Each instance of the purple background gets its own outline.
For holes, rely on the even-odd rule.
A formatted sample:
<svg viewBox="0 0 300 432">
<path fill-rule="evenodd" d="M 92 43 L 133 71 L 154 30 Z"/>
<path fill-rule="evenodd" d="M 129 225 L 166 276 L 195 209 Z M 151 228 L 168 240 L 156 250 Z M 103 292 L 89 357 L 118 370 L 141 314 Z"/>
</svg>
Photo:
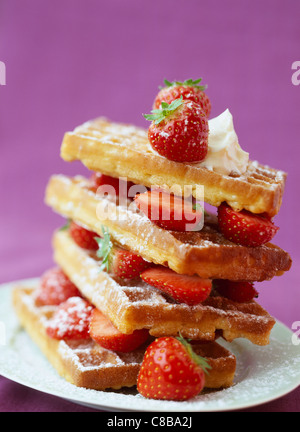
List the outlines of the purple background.
<svg viewBox="0 0 300 432">
<path fill-rule="evenodd" d="M 275 221 L 281 228 L 274 242 L 290 252 L 294 261 L 292 270 L 287 274 L 270 282 L 259 284 L 260 302 L 270 313 L 290 327 L 294 321 L 299 321 L 299 242 L 298 215 L 300 210 L 299 189 L 299 137 L 300 87 L 292 84 L 292 63 L 300 60 L 300 2 L 296 0 L 154 0 L 148 2 L 137 0 L 53 0 L 48 2 L 37 0 L 2 0 L 0 4 L 0 61 L 5 62 L 7 70 L 7 86 L 0 86 L 0 180 L 1 202 L 0 227 L 0 283 L 39 275 L 53 264 L 50 242 L 53 231 L 63 221 L 43 204 L 45 186 L 52 173 L 84 174 L 88 171 L 78 163 L 68 164 L 60 160 L 59 151 L 64 132 L 92 118 L 103 115 L 113 120 L 148 126 L 141 113 L 149 113 L 155 95 L 164 78 L 181 80 L 201 77 L 209 87 L 207 91 L 212 101 L 212 116 L 216 116 L 228 107 L 232 112 L 242 148 L 250 153 L 251 158 L 288 172 L 289 176 L 282 209 Z M 69 411 L 76 410 L 76 406 L 27 390 L 0 378 L 0 410 L 58 410 L 58 406 Z M 291 395 L 261 409 L 273 410 L 299 409 L 299 390 Z M 26 393 L 26 403 L 20 395 Z"/>
</svg>

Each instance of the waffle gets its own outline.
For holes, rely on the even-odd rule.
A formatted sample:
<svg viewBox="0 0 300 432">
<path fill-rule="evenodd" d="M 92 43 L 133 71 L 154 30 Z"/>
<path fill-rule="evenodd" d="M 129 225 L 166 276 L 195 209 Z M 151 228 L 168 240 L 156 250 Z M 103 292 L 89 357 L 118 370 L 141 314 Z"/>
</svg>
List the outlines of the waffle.
<svg viewBox="0 0 300 432">
<path fill-rule="evenodd" d="M 178 186 L 178 195 L 182 191 L 185 185 L 193 185 L 193 194 L 196 199 L 202 200 L 203 196 L 198 196 L 199 190 L 198 186 L 204 186 L 204 201 L 214 206 L 218 206 L 225 201 L 235 210 L 245 209 L 257 214 L 266 213 L 272 217 L 278 213 L 282 202 L 286 178 L 286 173 L 262 165 L 255 161 L 250 161 L 246 173 L 240 176 L 226 176 L 193 164 L 184 164 L 171 161 L 159 155 L 153 151 L 147 137 L 147 130 L 138 127 L 111 122 L 103 118 L 99 118 L 79 126 L 73 131 L 65 134 L 61 149 L 61 155 L 64 160 L 69 161 L 80 160 L 85 166 L 91 170 L 115 177 L 125 177 L 136 184 L 141 184 L 148 187 L 155 185 L 166 186 L 176 192 L 174 185 Z"/>
<path fill-rule="evenodd" d="M 135 386 L 142 361 L 145 353 L 146 345 L 131 353 L 120 354 L 104 349 L 90 339 L 78 341 L 65 340 L 59 341 L 52 339 L 46 334 L 46 328 L 47 322 L 55 311 L 55 307 L 44 306 L 39 308 L 35 304 L 34 288 L 25 288 L 19 287 L 14 290 L 13 297 L 14 308 L 22 325 L 60 375 L 76 386 L 96 390 L 117 389 Z M 216 342 L 206 344 L 195 343 L 194 350 L 199 354 L 206 358 L 212 369 L 206 379 L 206 388 L 217 389 L 231 386 L 233 382 L 236 368 L 236 357 Z"/>
<path fill-rule="evenodd" d="M 145 283 L 140 279 L 133 282 L 123 281 L 106 272 L 100 270 L 101 264 L 95 253 L 89 252 L 77 246 L 67 231 L 57 231 L 53 237 L 54 259 L 85 297 L 108 317 L 117 328 L 124 334 L 131 334 L 135 330 L 145 328 L 149 329 L 151 335 L 156 337 L 176 335 L 180 333 L 186 338 L 205 341 L 214 341 L 217 335 L 222 335 L 224 339 L 230 342 L 237 338 L 243 337 L 258 345 L 268 345 L 269 337 L 275 321 L 263 308 L 254 301 L 246 303 L 236 303 L 218 295 L 212 295 L 202 303 L 196 306 L 191 306 L 177 303 L 161 292 Z"/>
<path fill-rule="evenodd" d="M 225 239 L 217 230 L 217 224 L 213 216 L 208 216 L 205 221 L 205 225 L 202 231 L 181 233 L 166 231 L 153 224 L 148 218 L 125 206 L 118 206 L 114 203 L 100 197 L 88 189 L 88 181 L 81 177 L 71 178 L 60 175 L 51 178 L 46 191 L 46 203 L 61 215 L 74 220 L 101 235 L 103 224 L 107 227 L 114 242 L 142 256 L 148 261 L 169 267 L 177 273 L 190 275 L 197 274 L 203 278 L 254 281 L 270 280 L 276 275 L 280 275 L 291 267 L 291 259 L 288 253 L 270 243 L 256 248 L 249 248 L 237 245 Z M 105 208 L 109 204 L 110 215 L 116 215 L 116 217 L 105 218 Z"/>
</svg>

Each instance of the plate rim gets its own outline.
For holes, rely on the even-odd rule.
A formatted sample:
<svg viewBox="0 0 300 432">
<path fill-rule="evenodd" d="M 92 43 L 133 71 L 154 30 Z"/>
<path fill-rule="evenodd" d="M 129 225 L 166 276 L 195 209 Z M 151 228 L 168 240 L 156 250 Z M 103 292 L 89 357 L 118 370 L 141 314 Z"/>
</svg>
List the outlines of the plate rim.
<svg viewBox="0 0 300 432">
<path fill-rule="evenodd" d="M 55 391 L 55 389 L 46 389 L 41 386 L 28 382 L 28 380 L 12 376 L 13 374 L 8 373 L 0 369 L 0 376 L 31 389 L 42 393 L 60 398 L 81 406 L 84 406 L 96 410 L 105 410 L 106 412 L 166 412 L 166 409 L 155 408 L 155 411 L 151 410 L 137 409 L 133 410 L 129 408 L 130 400 L 123 401 L 119 401 L 115 404 L 110 403 L 102 405 L 103 401 L 96 404 L 91 403 L 90 398 L 76 394 L 76 398 L 68 397 L 60 391 Z M 197 406 L 197 402 L 195 402 L 195 409 L 186 410 L 183 403 L 183 408 L 182 412 L 189 412 L 193 413 L 202 412 L 218 412 L 235 411 L 252 408 L 273 402 L 287 395 L 297 389 L 300 385 L 300 373 L 296 378 L 294 384 L 282 385 L 273 396 L 264 396 L 249 403 L 243 403 L 237 404 L 214 408 L 213 406 L 209 407 L 205 407 L 205 402 L 203 408 Z M 15 286 L 22 285 L 27 285 L 36 284 L 40 278 L 36 277 L 8 282 L 0 284 L 0 297 L 4 290 L 10 292 Z M 277 319 L 273 332 L 282 333 L 288 336 L 292 337 L 293 333 L 286 325 Z M 169 412 L 179 412 L 178 407 L 179 402 L 169 402 L 178 406 L 170 407 Z M 32 342 L 32 346 L 37 346 L 31 340 L 28 334 L 28 339 Z M 92 391 L 88 389 L 79 389 L 88 392 Z M 123 394 L 124 398 L 132 396 Z M 58 375 L 56 379 L 64 379 Z M 104 394 L 111 391 L 99 392 Z M 160 401 L 155 401 L 158 406 Z M 10 308 L 13 313 L 13 310 L 10 303 Z"/>
</svg>

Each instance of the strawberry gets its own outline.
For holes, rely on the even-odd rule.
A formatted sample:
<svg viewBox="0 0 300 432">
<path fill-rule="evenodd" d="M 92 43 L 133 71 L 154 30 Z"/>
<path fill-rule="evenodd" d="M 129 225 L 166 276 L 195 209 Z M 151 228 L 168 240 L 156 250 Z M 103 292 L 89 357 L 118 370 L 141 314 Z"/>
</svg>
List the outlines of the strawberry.
<svg viewBox="0 0 300 432">
<path fill-rule="evenodd" d="M 112 195 L 112 193 L 116 196 L 123 196 L 129 197 L 129 191 L 132 186 L 134 186 L 134 183 L 117 178 L 112 177 L 96 172 L 94 172 L 89 180 L 90 185 L 89 187 L 93 192 L 97 192 L 101 194 L 101 189 L 98 188 L 104 187 L 102 193 L 106 193 L 110 192 Z M 114 189 L 109 188 L 109 189 L 104 186 L 110 186 Z"/>
<path fill-rule="evenodd" d="M 139 278 L 141 273 L 151 265 L 151 263 L 147 262 L 140 256 L 134 253 L 127 250 L 123 249 L 113 245 L 111 241 L 109 232 L 103 228 L 103 238 L 97 240 L 99 249 L 98 248 L 97 256 L 102 259 L 102 264 L 101 269 L 113 273 L 114 275 L 123 279 L 132 279 Z"/>
<path fill-rule="evenodd" d="M 198 231 L 202 229 L 203 225 L 203 207 L 195 207 L 192 202 L 186 201 L 181 197 L 178 197 L 173 194 L 158 190 L 153 190 L 137 195 L 135 198 L 135 202 L 138 208 L 154 223 L 160 227 L 167 230 L 183 232 L 188 231 Z"/>
<path fill-rule="evenodd" d="M 154 109 L 150 115 L 143 115 L 146 119 L 152 122 L 148 130 L 148 138 L 151 145 L 156 152 L 170 160 L 178 162 L 200 162 L 206 158 L 208 150 L 208 141 L 209 127 L 206 115 L 199 105 L 192 101 L 183 100 L 181 95 L 180 99 L 176 99 L 170 104 L 162 101 L 161 109 Z"/>
<path fill-rule="evenodd" d="M 142 280 L 150 285 L 171 296 L 175 300 L 180 303 L 184 303 L 193 306 L 201 303 L 210 295 L 212 287 L 212 281 L 207 279 L 202 279 L 197 276 L 180 275 L 168 268 L 158 266 L 149 269 L 143 272 L 141 275 Z"/>
<path fill-rule="evenodd" d="M 72 297 L 65 302 L 58 306 L 58 308 L 52 317 L 49 321 L 46 331 L 48 336 L 54 339 L 60 340 L 67 339 L 77 340 L 80 339 L 89 339 L 89 328 L 92 312 L 94 308 L 85 299 L 78 297 Z"/>
<path fill-rule="evenodd" d="M 120 352 L 130 352 L 136 350 L 140 346 L 147 341 L 149 334 L 148 330 L 144 329 L 135 331 L 131 334 L 124 334 L 120 332 L 102 312 L 97 309 L 94 309 L 92 315 L 90 326 L 90 337 L 97 343 L 103 347 L 109 350 Z"/>
<path fill-rule="evenodd" d="M 198 85 L 203 79 L 199 79 L 194 81 L 191 79 L 189 79 L 181 83 L 177 81 L 173 82 L 169 82 L 168 80 L 164 80 L 165 86 L 159 92 L 156 97 L 153 105 L 153 109 L 160 109 L 162 102 L 166 102 L 169 104 L 176 99 L 180 98 L 182 96 L 184 100 L 189 100 L 194 102 L 200 105 L 202 109 L 205 113 L 208 118 L 211 112 L 211 103 L 209 98 L 205 92 L 207 87 Z"/>
<path fill-rule="evenodd" d="M 150 263 L 145 261 L 142 257 L 132 252 L 123 249 L 117 248 L 113 248 L 110 258 L 110 271 L 120 278 L 125 279 L 133 279 L 139 277 L 141 273 L 151 265 Z"/>
<path fill-rule="evenodd" d="M 264 215 L 257 215 L 245 210 L 238 212 L 233 210 L 230 206 L 224 203 L 218 208 L 218 215 L 219 229 L 225 238 L 237 244 L 250 247 L 257 247 L 262 245 L 271 241 L 276 234 L 279 228 L 275 226 L 271 219 Z"/>
<path fill-rule="evenodd" d="M 71 281 L 63 271 L 59 268 L 53 268 L 44 273 L 41 279 L 38 287 L 36 293 L 36 305 L 39 306 L 51 305 L 56 306 L 62 303 L 71 297 L 78 296 L 80 297 L 81 295 L 78 289 Z"/>
<path fill-rule="evenodd" d="M 254 288 L 254 284 L 249 282 L 238 282 L 226 280 L 214 280 L 213 285 L 214 287 L 220 295 L 238 303 L 244 303 L 249 302 L 254 299 L 258 297 L 258 291 Z"/>
<path fill-rule="evenodd" d="M 84 249 L 89 250 L 98 250 L 98 244 L 96 240 L 95 241 L 95 237 L 97 238 L 100 236 L 96 233 L 88 230 L 77 224 L 73 221 L 71 221 L 69 229 L 69 232 L 71 236 L 77 245 Z"/>
<path fill-rule="evenodd" d="M 190 344 L 182 338 L 167 337 L 163 337 L 155 340 L 147 349 L 138 377 L 137 388 L 140 394 L 146 398 L 152 399 L 182 401 L 196 397 L 203 389 L 205 385 L 205 374 L 211 368 L 205 359 L 195 354 Z"/>
<path fill-rule="evenodd" d="M 96 172 L 94 172 L 91 176 L 89 180 L 90 185 L 90 189 L 96 192 L 99 187 L 106 185 L 112 186 L 114 189 L 117 196 L 119 195 L 119 178 L 116 178 L 112 177 Z"/>
</svg>

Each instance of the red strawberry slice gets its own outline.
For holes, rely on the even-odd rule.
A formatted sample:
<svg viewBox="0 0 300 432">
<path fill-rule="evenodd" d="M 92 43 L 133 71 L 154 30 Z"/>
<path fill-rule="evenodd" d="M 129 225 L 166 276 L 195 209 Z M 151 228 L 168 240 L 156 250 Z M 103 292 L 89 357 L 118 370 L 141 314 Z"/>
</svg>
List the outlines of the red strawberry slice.
<svg viewBox="0 0 300 432">
<path fill-rule="evenodd" d="M 270 242 L 279 230 L 269 218 L 265 216 L 252 214 L 251 212 L 244 210 L 240 212 L 234 211 L 230 206 L 224 203 L 218 208 L 218 213 L 219 229 L 225 238 L 237 244 L 250 247 L 257 247 Z"/>
<path fill-rule="evenodd" d="M 148 348 L 145 354 L 138 378 L 137 388 L 140 394 L 146 398 L 152 399 L 181 401 L 190 399 L 196 397 L 203 389 L 205 385 L 205 375 L 211 367 L 205 359 L 195 354 L 190 344 L 182 338 L 166 337 L 162 337 L 154 341 Z"/>
<path fill-rule="evenodd" d="M 208 150 L 208 139 L 209 129 L 208 120 L 205 113 L 200 106 L 194 102 L 181 99 L 174 100 L 170 105 L 162 101 L 161 109 L 155 110 L 149 115 L 143 115 L 146 119 L 152 122 L 148 130 L 148 138 L 152 148 L 162 156 L 172 161 L 185 163 L 200 162 L 206 158 Z"/>
<path fill-rule="evenodd" d="M 54 305 L 58 305 L 66 301 L 68 298 L 78 296 L 80 297 L 81 295 L 78 289 L 71 281 L 63 271 L 59 268 L 53 268 L 44 273 L 44 274 L 41 278 L 39 285 L 36 292 L 36 306 Z"/>
<path fill-rule="evenodd" d="M 202 207 L 195 207 L 193 203 L 176 196 L 160 190 L 154 190 L 139 194 L 135 198 L 135 202 L 138 208 L 154 223 L 160 227 L 167 230 L 184 232 L 187 231 L 198 231 L 202 229 L 204 213 Z"/>
<path fill-rule="evenodd" d="M 97 233 L 90 231 L 77 224 L 73 221 L 70 224 L 69 232 L 71 236 L 77 245 L 82 248 L 88 250 L 98 250 L 98 244 L 96 240 L 95 241 L 95 237 L 100 237 Z"/>
<path fill-rule="evenodd" d="M 139 278 L 141 272 L 148 268 L 151 264 L 143 259 L 142 257 L 134 253 L 124 249 L 114 246 L 111 240 L 109 232 L 107 229 L 103 228 L 103 238 L 98 238 L 98 247 L 97 256 L 102 259 L 102 264 L 101 269 L 113 273 L 114 275 L 123 279 L 132 279 Z"/>
<path fill-rule="evenodd" d="M 147 262 L 140 256 L 132 252 L 118 248 L 114 247 L 112 250 L 109 260 L 110 260 L 109 268 L 112 273 L 119 277 L 123 279 L 130 279 L 139 278 L 141 273 L 145 270 L 150 267 L 151 263 Z"/>
<path fill-rule="evenodd" d="M 60 305 L 49 322 L 46 331 L 49 337 L 59 340 L 72 339 L 70 340 L 89 339 L 89 328 L 92 312 L 94 308 L 85 299 L 78 297 L 72 297 Z"/>
<path fill-rule="evenodd" d="M 150 285 L 157 288 L 163 292 L 168 294 L 175 300 L 180 303 L 184 303 L 193 306 L 201 303 L 210 295 L 212 287 L 212 281 L 207 279 L 202 279 L 197 276 L 193 276 L 181 275 L 176 273 L 170 269 L 162 267 L 154 267 L 147 270 L 141 274 L 141 278 Z"/>
<path fill-rule="evenodd" d="M 214 280 L 213 283 L 214 288 L 221 294 L 221 296 L 225 297 L 233 301 L 240 303 L 244 303 L 249 302 L 254 299 L 258 297 L 258 291 L 254 288 L 254 284 L 249 282 L 238 282 L 226 280 Z"/>
<path fill-rule="evenodd" d="M 93 310 L 90 326 L 90 337 L 97 343 L 106 349 L 118 352 L 131 352 L 135 350 L 140 346 L 147 341 L 149 334 L 148 330 L 144 329 L 135 331 L 131 334 L 124 334 L 120 332 L 102 312 L 97 309 Z"/>
<path fill-rule="evenodd" d="M 117 196 L 123 196 L 129 197 L 129 189 L 135 184 L 129 181 L 128 182 L 122 179 L 116 178 L 109 176 L 96 172 L 94 172 L 89 180 L 90 186 L 89 186 L 92 191 L 105 194 L 106 193 Z M 107 185 L 111 188 L 106 188 Z M 104 189 L 98 189 L 102 187 Z"/>
<path fill-rule="evenodd" d="M 182 96 L 184 100 L 189 100 L 199 104 L 205 113 L 208 118 L 211 112 L 211 102 L 209 98 L 205 92 L 206 86 L 199 85 L 202 79 L 195 80 L 189 79 L 182 82 L 177 81 L 173 82 L 169 82 L 168 80 L 164 80 L 165 86 L 160 90 L 155 99 L 153 106 L 154 109 L 160 109 L 163 101 L 169 104 Z"/>
</svg>

